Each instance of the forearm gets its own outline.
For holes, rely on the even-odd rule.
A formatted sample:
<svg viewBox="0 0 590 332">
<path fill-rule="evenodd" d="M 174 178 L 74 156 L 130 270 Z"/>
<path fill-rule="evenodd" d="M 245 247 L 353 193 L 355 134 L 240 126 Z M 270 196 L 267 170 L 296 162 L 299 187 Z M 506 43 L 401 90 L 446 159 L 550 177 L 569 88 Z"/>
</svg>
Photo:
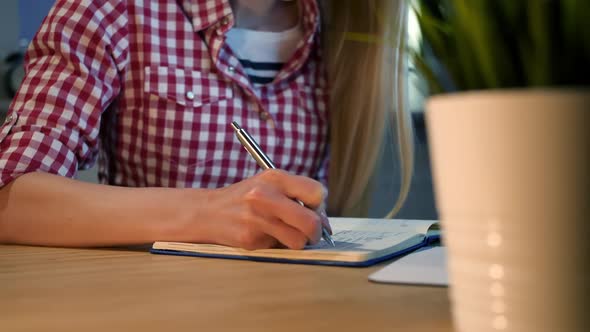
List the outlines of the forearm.
<svg viewBox="0 0 590 332">
<path fill-rule="evenodd" d="M 141 244 L 161 240 L 181 240 L 187 217 L 184 207 L 192 202 L 194 206 L 199 204 L 199 199 L 206 199 L 205 190 L 157 188 L 128 188 L 86 183 L 46 173 L 29 173 L 18 178 L 0 190 L 0 242 L 56 246 L 74 246 L 78 247 Z M 190 233 L 206 235 L 193 228 Z M 199 223 L 194 223 L 192 227 L 199 227 Z"/>
</svg>

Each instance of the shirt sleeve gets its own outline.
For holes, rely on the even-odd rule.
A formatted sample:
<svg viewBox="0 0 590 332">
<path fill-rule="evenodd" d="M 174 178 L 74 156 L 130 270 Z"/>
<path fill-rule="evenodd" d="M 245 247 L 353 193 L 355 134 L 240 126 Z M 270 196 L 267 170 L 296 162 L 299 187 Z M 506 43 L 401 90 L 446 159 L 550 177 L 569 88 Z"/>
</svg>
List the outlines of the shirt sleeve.
<svg viewBox="0 0 590 332">
<path fill-rule="evenodd" d="M 5 121 L 0 130 L 0 187 L 4 186 L 19 176 L 27 173 L 39 171 L 70 177 L 74 177 L 78 169 L 90 167 L 96 161 L 101 114 L 119 93 L 121 85 L 120 78 L 127 62 L 127 17 L 124 1 L 118 0 L 95 1 L 91 0 L 57 0 L 28 49 L 25 60 L 25 77 L 10 107 Z"/>
</svg>

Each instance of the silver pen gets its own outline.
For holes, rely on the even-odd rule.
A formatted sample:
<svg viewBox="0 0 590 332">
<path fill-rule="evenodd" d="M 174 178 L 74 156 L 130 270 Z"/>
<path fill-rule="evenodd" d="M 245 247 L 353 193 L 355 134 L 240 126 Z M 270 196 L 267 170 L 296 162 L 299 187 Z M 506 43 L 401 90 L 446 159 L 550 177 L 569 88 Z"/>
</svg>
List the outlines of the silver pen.
<svg viewBox="0 0 590 332">
<path fill-rule="evenodd" d="M 270 159 L 262 150 L 255 140 L 251 137 L 245 129 L 241 128 L 237 122 L 233 121 L 231 124 L 235 132 L 238 139 L 243 146 L 248 152 L 256 161 L 261 168 L 266 169 L 276 169 L 276 167 Z M 322 224 L 322 238 L 328 243 L 332 246 L 335 247 L 334 241 L 332 239 L 326 227 Z M 305 207 L 304 203 L 297 199 L 296 202 Z M 319 211 L 320 215 L 324 211 Z"/>
</svg>

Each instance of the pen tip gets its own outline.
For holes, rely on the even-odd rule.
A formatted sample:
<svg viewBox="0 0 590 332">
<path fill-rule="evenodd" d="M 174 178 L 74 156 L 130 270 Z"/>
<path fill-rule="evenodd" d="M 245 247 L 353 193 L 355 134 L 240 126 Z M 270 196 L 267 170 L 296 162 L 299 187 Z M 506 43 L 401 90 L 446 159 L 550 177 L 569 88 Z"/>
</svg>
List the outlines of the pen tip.
<svg viewBox="0 0 590 332">
<path fill-rule="evenodd" d="M 241 128 L 237 122 L 236 121 L 232 121 L 231 126 L 236 130 L 240 130 Z"/>
<path fill-rule="evenodd" d="M 336 246 L 333 240 L 326 229 L 324 227 L 322 230 L 322 236 L 325 241 L 333 247 L 335 247 Z"/>
</svg>

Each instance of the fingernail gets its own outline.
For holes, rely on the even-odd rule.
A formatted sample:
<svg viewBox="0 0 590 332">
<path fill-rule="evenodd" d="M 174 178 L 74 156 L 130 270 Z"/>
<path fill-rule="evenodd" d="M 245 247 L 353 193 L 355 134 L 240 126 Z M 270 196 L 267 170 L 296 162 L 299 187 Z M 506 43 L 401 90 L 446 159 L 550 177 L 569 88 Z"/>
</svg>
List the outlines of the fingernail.
<svg viewBox="0 0 590 332">
<path fill-rule="evenodd" d="M 320 216 L 322 224 L 324 225 L 330 234 L 331 235 L 333 234 L 329 220 L 326 213 L 324 209 L 323 209 L 318 212 L 318 213 Z"/>
</svg>

